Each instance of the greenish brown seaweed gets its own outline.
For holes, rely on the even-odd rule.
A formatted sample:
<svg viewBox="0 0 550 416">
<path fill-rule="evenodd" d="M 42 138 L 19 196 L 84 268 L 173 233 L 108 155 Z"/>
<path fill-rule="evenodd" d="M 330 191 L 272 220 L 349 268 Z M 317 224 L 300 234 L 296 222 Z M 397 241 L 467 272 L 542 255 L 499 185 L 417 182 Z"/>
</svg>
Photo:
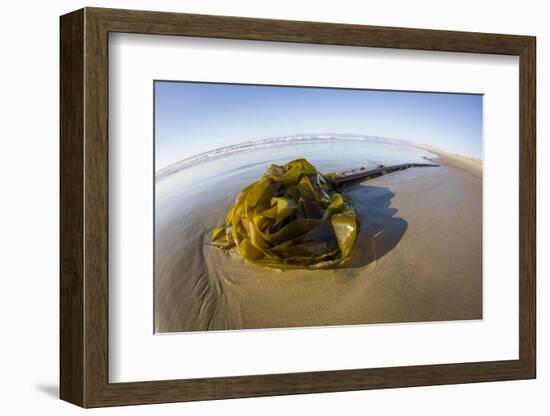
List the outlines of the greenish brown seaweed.
<svg viewBox="0 0 550 416">
<path fill-rule="evenodd" d="M 281 166 L 273 165 L 267 169 L 259 180 L 249 185 L 240 192 L 226 217 L 225 226 L 216 228 L 212 234 L 212 245 L 224 249 L 235 249 L 247 260 L 257 264 L 280 269 L 311 268 L 326 268 L 342 264 L 349 260 L 357 236 L 358 222 L 351 202 L 338 193 L 334 174 L 322 174 L 305 159 L 298 159 Z"/>
</svg>

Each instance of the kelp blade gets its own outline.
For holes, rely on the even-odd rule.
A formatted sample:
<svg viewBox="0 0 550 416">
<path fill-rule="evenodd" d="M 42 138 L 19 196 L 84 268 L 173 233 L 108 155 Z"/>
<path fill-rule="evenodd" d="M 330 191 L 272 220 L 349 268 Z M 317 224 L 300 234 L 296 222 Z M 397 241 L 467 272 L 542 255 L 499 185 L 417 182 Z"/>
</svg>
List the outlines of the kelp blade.
<svg viewBox="0 0 550 416">
<path fill-rule="evenodd" d="M 259 180 L 247 186 L 240 192 L 226 217 L 225 226 L 216 228 L 212 234 L 212 245 L 222 249 L 236 249 L 246 260 L 262 265 L 281 269 L 304 268 L 327 268 L 342 264 L 349 260 L 357 235 L 358 222 L 351 203 L 336 191 L 333 174 L 323 175 L 306 159 L 296 159 L 284 165 L 273 165 L 268 168 Z"/>
</svg>

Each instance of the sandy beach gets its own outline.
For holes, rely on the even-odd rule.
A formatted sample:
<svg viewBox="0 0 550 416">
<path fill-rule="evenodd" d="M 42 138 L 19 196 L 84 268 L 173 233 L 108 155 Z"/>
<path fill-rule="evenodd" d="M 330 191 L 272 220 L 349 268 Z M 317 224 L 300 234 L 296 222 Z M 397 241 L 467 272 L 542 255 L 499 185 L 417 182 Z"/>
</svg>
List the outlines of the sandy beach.
<svg viewBox="0 0 550 416">
<path fill-rule="evenodd" d="M 389 174 L 346 188 L 345 192 L 352 198 L 361 226 L 350 262 L 336 269 L 320 270 L 275 270 L 248 263 L 234 251 L 227 252 L 209 245 L 210 231 L 219 224 L 232 204 L 238 189 L 229 187 L 214 198 L 206 209 L 181 214 L 174 223 L 158 225 L 155 250 L 155 331 L 163 332 L 293 327 L 482 319 L 482 165 L 480 160 L 450 154 L 429 148 L 425 149 L 438 156 L 439 168 L 413 168 Z M 195 240 L 181 237 L 190 234 L 196 236 Z"/>
</svg>

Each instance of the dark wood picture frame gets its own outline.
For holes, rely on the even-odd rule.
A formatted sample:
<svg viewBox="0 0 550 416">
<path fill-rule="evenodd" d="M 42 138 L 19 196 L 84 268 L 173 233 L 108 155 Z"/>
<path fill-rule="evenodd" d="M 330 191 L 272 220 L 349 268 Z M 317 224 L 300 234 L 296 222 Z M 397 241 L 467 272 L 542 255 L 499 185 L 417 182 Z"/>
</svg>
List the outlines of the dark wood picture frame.
<svg viewBox="0 0 550 416">
<path fill-rule="evenodd" d="M 60 134 L 61 138 L 60 169 L 60 239 L 60 395 L 62 399 L 83 407 L 91 407 L 295 394 L 525 379 L 536 378 L 536 301 L 535 276 L 536 222 L 535 131 L 536 92 L 535 85 L 536 41 L 534 37 L 523 36 L 275 20 L 92 8 L 86 8 L 62 16 L 60 20 Z M 520 199 L 519 332 L 519 359 L 514 360 L 263 375 L 123 383 L 109 383 L 108 375 L 108 34 L 115 32 L 321 44 L 511 55 L 519 56 L 520 75 L 519 108 Z"/>
</svg>

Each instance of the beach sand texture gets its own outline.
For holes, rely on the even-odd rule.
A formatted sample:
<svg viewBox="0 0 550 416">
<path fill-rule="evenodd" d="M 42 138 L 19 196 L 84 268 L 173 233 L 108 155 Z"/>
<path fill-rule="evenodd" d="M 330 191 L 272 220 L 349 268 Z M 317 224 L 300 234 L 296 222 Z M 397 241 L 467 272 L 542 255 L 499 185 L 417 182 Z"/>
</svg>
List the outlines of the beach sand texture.
<svg viewBox="0 0 550 416">
<path fill-rule="evenodd" d="M 162 332 L 297 327 L 482 319 L 482 196 L 481 161 L 428 149 L 439 156 L 440 168 L 413 168 L 385 175 L 347 188 L 361 224 L 351 261 L 337 269 L 319 270 L 278 270 L 261 267 L 247 262 L 234 251 L 228 252 L 208 245 L 211 231 L 224 218 L 236 195 L 236 190 L 228 189 L 214 197 L 207 209 L 182 214 L 177 222 L 157 230 L 155 252 L 155 331 Z M 185 239 L 184 235 L 194 235 L 196 239 Z"/>
</svg>

